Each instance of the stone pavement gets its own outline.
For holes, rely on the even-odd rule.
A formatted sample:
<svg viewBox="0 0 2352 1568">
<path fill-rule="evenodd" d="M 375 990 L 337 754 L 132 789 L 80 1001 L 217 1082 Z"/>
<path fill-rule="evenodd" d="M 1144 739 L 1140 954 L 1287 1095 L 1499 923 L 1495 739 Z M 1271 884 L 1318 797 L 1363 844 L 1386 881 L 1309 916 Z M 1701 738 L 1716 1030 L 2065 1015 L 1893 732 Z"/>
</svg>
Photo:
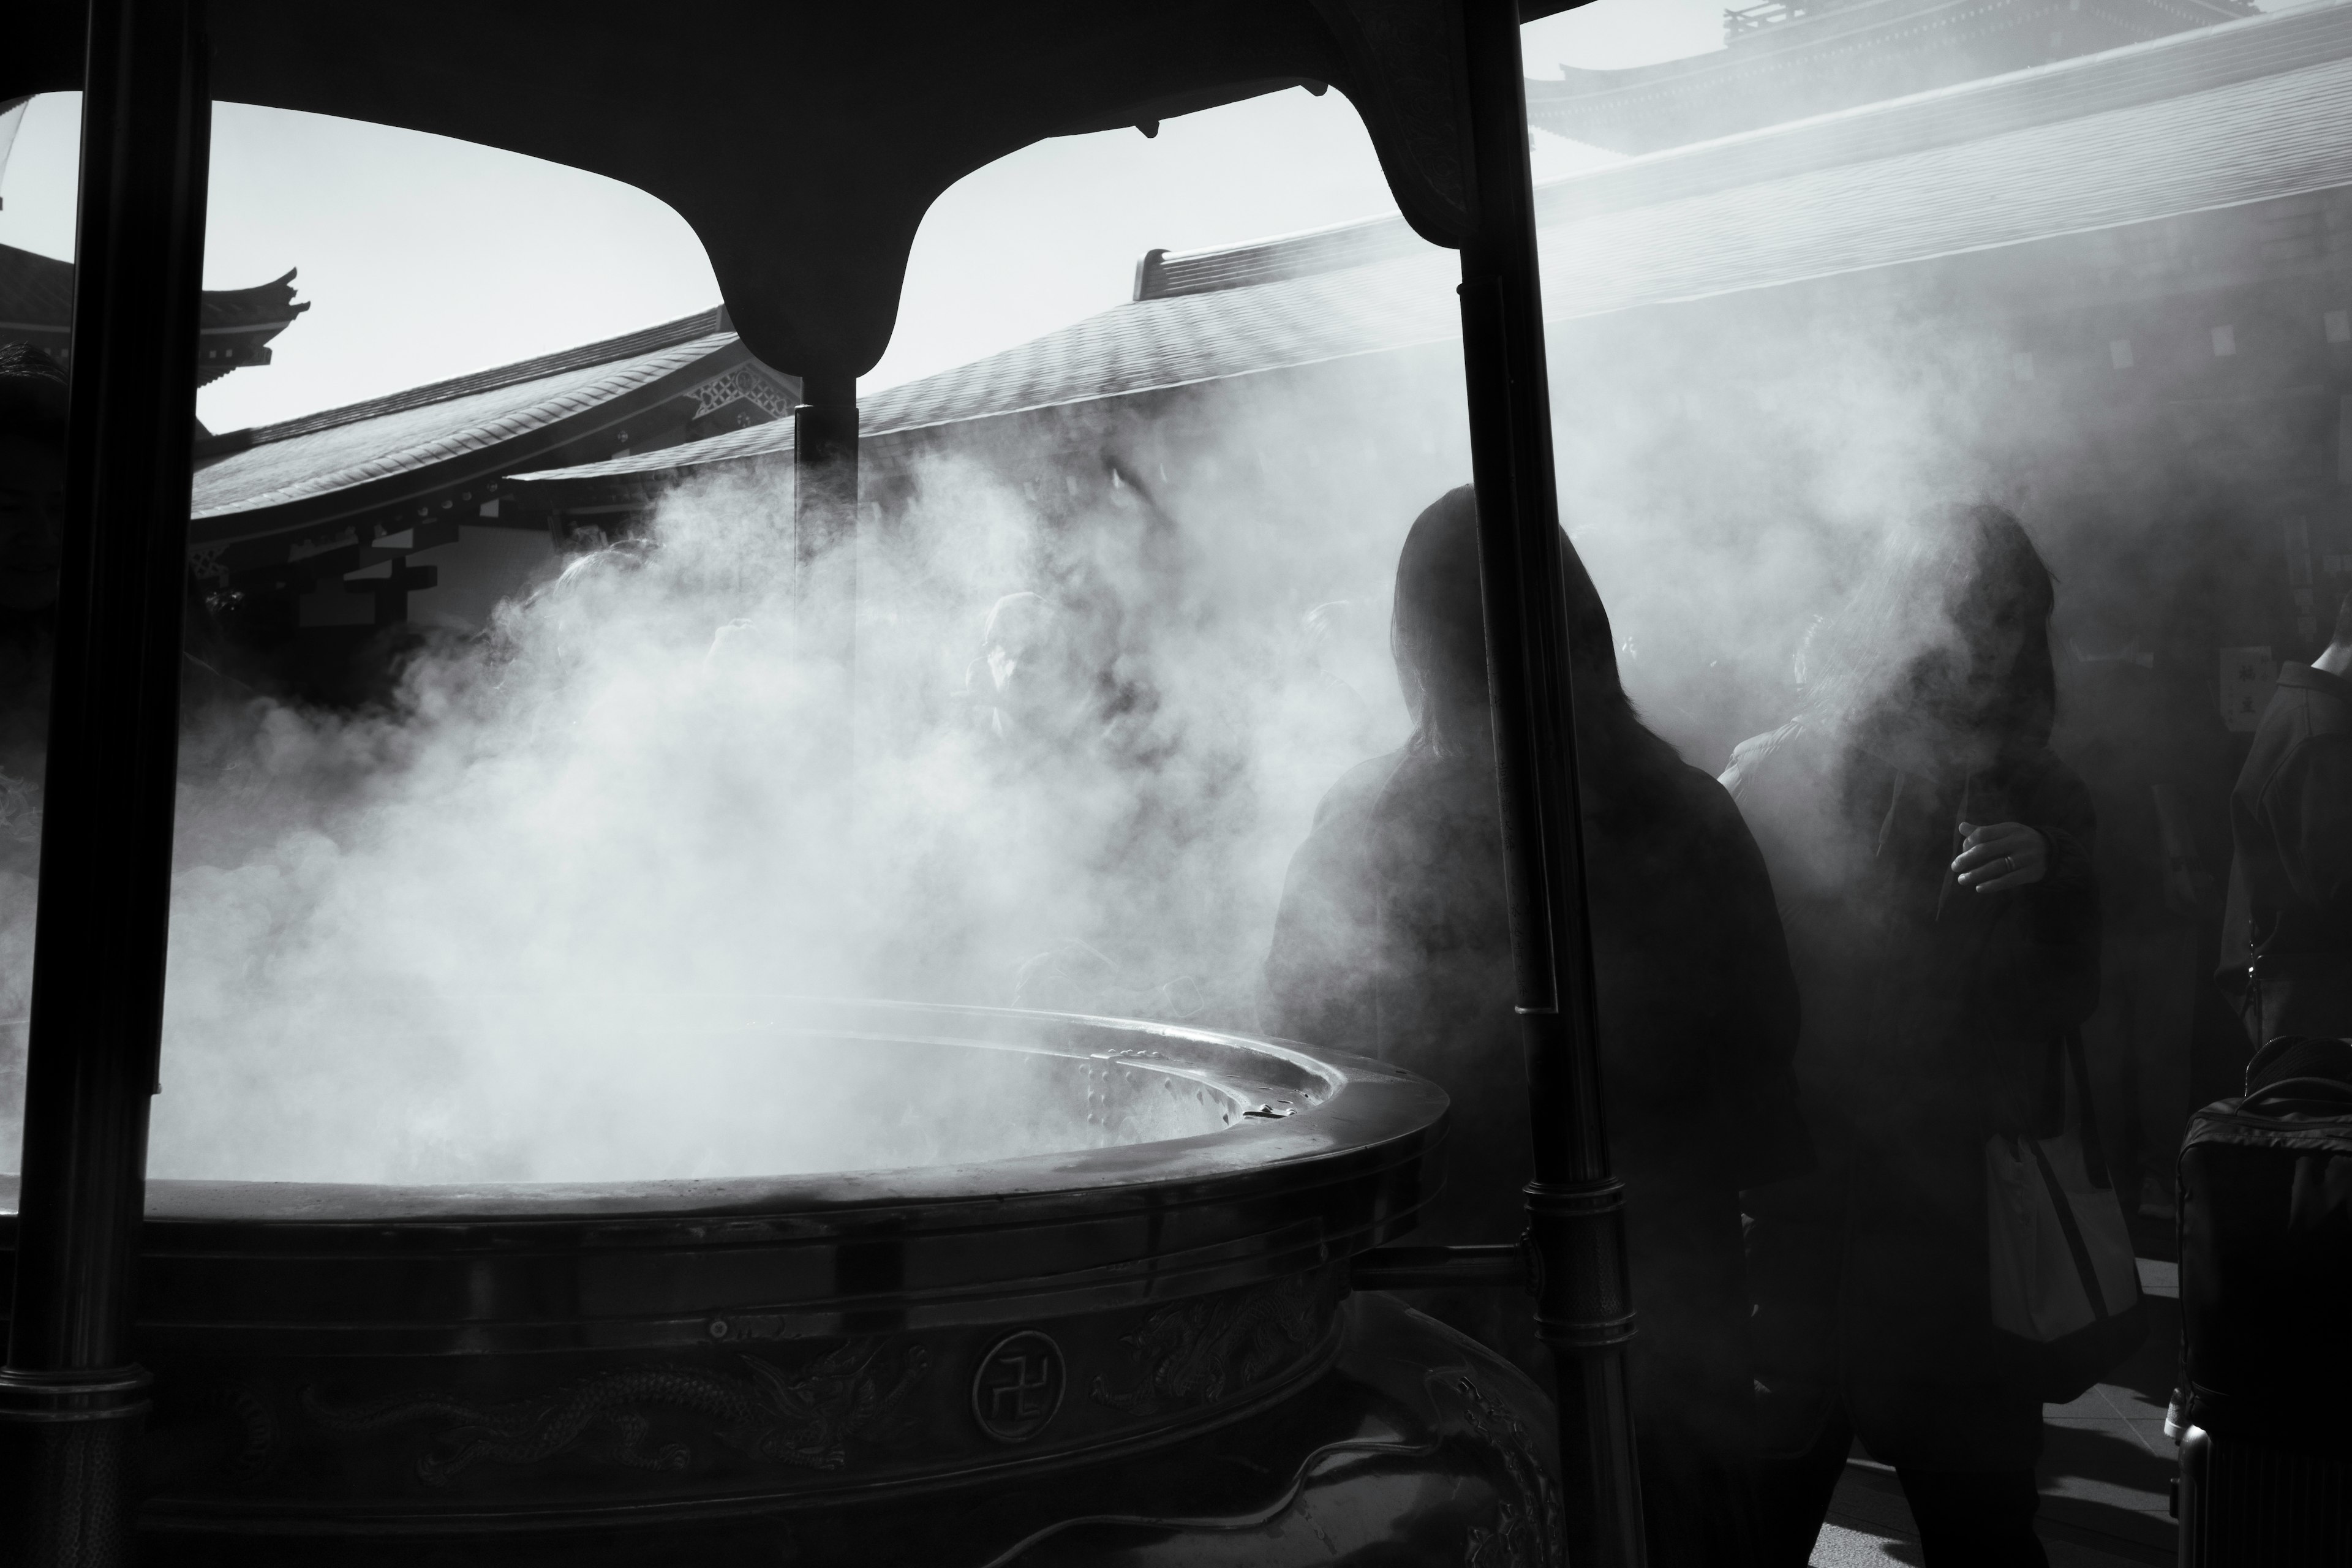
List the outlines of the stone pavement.
<svg viewBox="0 0 2352 1568">
<path fill-rule="evenodd" d="M 2135 1359 L 2078 1401 L 2047 1407 L 2040 1527 L 2053 1568 L 2129 1568 L 2177 1563 L 2177 1534 L 2168 1510 L 2168 1483 L 2177 1472 L 2176 1447 L 2161 1430 L 2177 1366 L 2179 1338 L 2177 1268 L 2143 1258 L 2140 1271 L 2150 1320 L 2148 1339 Z M 1865 1568 L 1922 1563 L 1913 1522 L 1893 1472 L 1857 1451 L 1843 1479 L 1811 1560 L 1815 1568 Z"/>
</svg>

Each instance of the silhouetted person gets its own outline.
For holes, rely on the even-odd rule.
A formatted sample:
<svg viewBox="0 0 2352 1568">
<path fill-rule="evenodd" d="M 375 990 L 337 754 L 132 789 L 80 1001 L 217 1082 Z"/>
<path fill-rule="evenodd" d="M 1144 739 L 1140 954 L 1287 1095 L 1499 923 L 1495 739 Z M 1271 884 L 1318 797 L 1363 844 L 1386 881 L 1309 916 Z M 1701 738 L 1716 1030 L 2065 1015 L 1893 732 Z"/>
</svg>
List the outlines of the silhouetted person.
<svg viewBox="0 0 2352 1568">
<path fill-rule="evenodd" d="M 1853 1438 L 1898 1470 L 1933 1567 L 2043 1563 L 2033 1529 L 2042 1412 L 2035 1389 L 2005 1362 L 1991 1322 L 1985 1146 L 1992 1133 L 2023 1130 L 2037 1102 L 2047 1053 L 2098 1001 L 2100 937 L 2092 804 L 2084 784 L 2047 747 L 2056 699 L 2047 630 L 2053 581 L 2017 520 L 1994 507 L 1944 508 L 1906 531 L 1811 650 L 1804 711 L 1789 725 L 1740 745 L 1725 777 L 1769 862 L 1804 1003 L 1797 1070 L 1822 1169 L 1748 1196 L 1767 1429 L 1784 1457 L 1768 1470 L 1772 1563 L 1804 1564 Z"/>
<path fill-rule="evenodd" d="M 2231 796 L 2231 812 L 2234 856 L 2221 949 L 2223 984 L 2237 996 L 2253 1046 L 2281 1036 L 2352 1037 L 2352 595 L 2339 607 L 2330 644 L 2310 666 L 2284 664 Z"/>
<path fill-rule="evenodd" d="M 2089 789 L 2098 822 L 2096 868 L 2102 900 L 2102 998 L 2083 1033 L 2104 1152 L 2117 1174 L 2116 1188 L 2125 1208 L 2168 1223 L 2174 1216 L 2175 1166 L 2191 1104 L 2191 1051 L 2200 994 L 2211 965 L 2200 961 L 2200 938 L 2209 937 L 2214 886 L 2198 841 L 2199 799 L 2207 795 L 2207 770 L 2198 766 L 2225 734 L 2213 707 L 2149 654 L 2128 649 L 2114 657 L 2061 658 L 2062 714 L 2055 741 Z"/>
<path fill-rule="evenodd" d="M 1628 1190 L 1627 1219 L 1639 1331 L 1632 1351 L 1646 1525 L 1655 1564 L 1736 1564 L 1749 1561 L 1752 1384 L 1738 1188 L 1804 1169 L 1810 1156 L 1788 1064 L 1797 1028 L 1795 990 L 1761 858 L 1724 791 L 1643 726 L 1619 684 L 1608 617 L 1580 563 L 1564 542 L 1610 1149 Z M 1443 497 L 1415 522 L 1398 563 L 1391 645 L 1415 730 L 1404 749 L 1357 766 L 1328 795 L 1291 866 L 1266 968 L 1262 1022 L 1274 1034 L 1375 1055 L 1437 1080 L 1454 1100 L 1442 1191 L 1423 1215 L 1421 1239 L 1449 1244 L 1510 1242 L 1522 1233 L 1531 1136 L 1515 997 L 1478 575 L 1474 493 L 1465 487 Z M 1526 1300 L 1514 1291 L 1413 1292 L 1416 1303 L 1548 1376 Z"/>
</svg>

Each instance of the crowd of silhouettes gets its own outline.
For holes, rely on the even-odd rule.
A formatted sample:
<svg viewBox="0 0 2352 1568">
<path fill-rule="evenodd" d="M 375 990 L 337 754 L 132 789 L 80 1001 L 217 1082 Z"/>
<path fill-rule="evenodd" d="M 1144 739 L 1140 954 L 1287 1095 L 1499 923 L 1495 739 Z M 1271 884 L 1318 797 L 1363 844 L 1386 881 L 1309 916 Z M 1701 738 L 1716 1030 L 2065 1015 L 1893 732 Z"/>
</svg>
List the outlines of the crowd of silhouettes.
<svg viewBox="0 0 2352 1568">
<path fill-rule="evenodd" d="M 2042 1411 L 2031 1378 L 2006 1360 L 1990 1319 L 1984 1152 L 1988 1136 L 2028 1123 L 2053 1050 L 2099 1003 L 2102 935 L 2095 813 L 2086 786 L 2054 752 L 2053 578 L 2018 519 L 1989 504 L 1939 507 L 1894 529 L 1875 566 L 1807 640 L 1801 693 L 1788 723 L 1739 745 L 1721 782 L 1687 764 L 1643 722 L 1621 685 L 1608 614 L 1571 545 L 1562 546 L 1608 1142 L 1622 1182 L 1638 1329 L 1630 1363 L 1649 1553 L 1657 1564 L 1804 1564 L 1855 1439 L 1899 1474 L 1931 1563 L 2042 1563 L 2034 1527 Z M 1422 1236 L 1438 1243 L 1509 1242 L 1520 1234 L 1532 1140 L 1515 1001 L 1473 491 L 1444 495 L 1413 524 L 1397 567 L 1391 646 L 1413 730 L 1402 748 L 1360 764 L 1331 789 L 1291 864 L 1265 967 L 1261 1021 L 1270 1034 L 1374 1054 L 1438 1080 L 1453 1099 L 1444 1186 L 1423 1215 Z M 1501 1291 L 1421 1292 L 1418 1304 L 1549 1381 L 1525 1303 Z"/>
</svg>

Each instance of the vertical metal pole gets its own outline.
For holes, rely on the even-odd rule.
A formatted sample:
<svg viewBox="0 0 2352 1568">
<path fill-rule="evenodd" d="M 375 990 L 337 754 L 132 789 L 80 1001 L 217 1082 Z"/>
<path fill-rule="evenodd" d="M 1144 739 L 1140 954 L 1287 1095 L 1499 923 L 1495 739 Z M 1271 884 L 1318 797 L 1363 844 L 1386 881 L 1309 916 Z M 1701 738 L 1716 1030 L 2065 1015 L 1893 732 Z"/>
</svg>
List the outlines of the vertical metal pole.
<svg viewBox="0 0 2352 1568">
<path fill-rule="evenodd" d="M 68 516 L 56 631 L 13 1304 L 0 1407 L 0 1560 L 31 1568 L 105 1568 L 129 1557 L 128 1460 L 149 1378 L 130 1358 L 151 1093 L 156 1085 L 168 924 L 183 602 L 210 116 L 202 0 L 91 0 L 86 68 L 68 453 Z"/>
<path fill-rule="evenodd" d="M 795 407 L 793 534 L 796 639 L 798 652 L 824 688 L 820 722 L 835 731 L 821 740 L 826 752 L 846 762 L 854 735 L 856 595 L 856 534 L 859 489 L 858 412 L 854 377 L 807 375 L 802 381 L 804 402 Z"/>
<path fill-rule="evenodd" d="M 1568 1559 L 1579 1568 L 1639 1568 L 1645 1557 L 1624 1347 L 1634 1327 L 1624 1243 L 1622 1186 L 1612 1175 L 1603 1118 L 1551 426 L 1517 16 L 1514 0 L 1465 0 L 1476 171 L 1477 237 L 1464 248 L 1462 298 L 1474 477 L 1479 503 L 1481 563 L 1518 1000 L 1534 1129 L 1535 1176 L 1528 1190 L 1535 1256 L 1538 1331 L 1555 1356 L 1568 1510 Z"/>
</svg>

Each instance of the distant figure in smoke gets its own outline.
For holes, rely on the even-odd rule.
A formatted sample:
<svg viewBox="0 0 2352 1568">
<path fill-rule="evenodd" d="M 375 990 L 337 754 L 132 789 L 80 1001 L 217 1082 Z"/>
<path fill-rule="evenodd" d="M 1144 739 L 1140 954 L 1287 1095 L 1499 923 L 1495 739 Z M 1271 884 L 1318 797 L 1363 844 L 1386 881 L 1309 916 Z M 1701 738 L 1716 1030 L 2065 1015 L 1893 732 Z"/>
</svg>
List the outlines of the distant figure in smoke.
<svg viewBox="0 0 2352 1568">
<path fill-rule="evenodd" d="M 982 654 L 967 669 L 965 694 L 974 721 L 991 741 L 1011 746 L 1065 742 L 1089 727 L 1091 692 L 1076 659 L 1069 616 L 1039 594 L 1024 590 L 1000 598 L 992 608 L 983 627 Z"/>
<path fill-rule="evenodd" d="M 1372 606 L 1337 599 L 1312 605 L 1300 619 L 1307 663 L 1313 673 L 1295 689 L 1296 711 L 1289 717 L 1296 742 L 1305 754 L 1360 756 L 1381 744 L 1384 713 L 1377 695 L 1393 677 L 1378 650 L 1382 640 Z"/>
<path fill-rule="evenodd" d="M 2237 1000 L 2255 1047 L 2281 1036 L 2352 1037 L 2352 595 L 2338 608 L 2330 645 L 2309 665 L 2284 664 L 2231 798 L 2234 856 L 2222 941 L 2221 983 Z"/>
<path fill-rule="evenodd" d="M 1906 533 L 1811 649 L 1804 710 L 1793 722 L 1738 747 L 1725 778 L 1769 862 L 1802 994 L 1804 1028 L 1796 1065 L 1823 1169 L 1748 1196 L 1758 1302 L 1757 1343 L 1769 1429 L 1786 1457 L 1767 1469 L 1773 1563 L 1804 1564 L 1854 1436 L 1902 1479 L 1931 1565 L 2043 1564 L 2033 1527 L 2042 1413 L 2033 1392 L 2003 1368 L 1990 1322 L 1984 1148 L 1989 1135 L 2029 1122 L 2049 1045 L 2084 1020 L 2098 1000 L 2100 938 L 2092 802 L 2083 784 L 2049 749 L 2055 685 L 2047 629 L 2053 580 L 2019 522 L 1997 507 L 1939 510 Z"/>
<path fill-rule="evenodd" d="M 1184 1023 L 1198 1016 L 1203 1005 L 1200 984 L 1188 975 L 1154 985 L 1134 984 L 1118 964 L 1094 947 L 1077 939 L 1066 939 L 1023 962 L 1016 973 L 1012 1005 L 1020 1008 Z"/>
<path fill-rule="evenodd" d="M 1662 1566 L 1751 1562 L 1752 1378 L 1746 1341 L 1748 1309 L 1738 1190 L 1805 1169 L 1811 1159 L 1789 1066 L 1798 1025 L 1794 985 L 1761 858 L 1724 791 L 1643 726 L 1620 686 L 1606 612 L 1573 550 L 1565 550 L 1611 1151 L 1628 1189 L 1628 1225 L 1640 1336 L 1633 1342 L 1635 1405 L 1652 1561 Z M 1275 1035 L 1365 1051 L 1435 1079 L 1454 1100 L 1444 1189 L 1422 1219 L 1426 1239 L 1451 1244 L 1509 1242 L 1520 1235 L 1532 1155 L 1506 900 L 1472 491 L 1465 487 L 1442 498 L 1414 523 L 1397 566 L 1392 651 L 1415 728 L 1404 749 L 1358 765 L 1328 794 L 1290 868 L 1266 966 L 1262 1023 Z M 1547 1375 L 1524 1299 L 1493 1290 L 1428 1293 L 1417 1304 Z"/>
</svg>

